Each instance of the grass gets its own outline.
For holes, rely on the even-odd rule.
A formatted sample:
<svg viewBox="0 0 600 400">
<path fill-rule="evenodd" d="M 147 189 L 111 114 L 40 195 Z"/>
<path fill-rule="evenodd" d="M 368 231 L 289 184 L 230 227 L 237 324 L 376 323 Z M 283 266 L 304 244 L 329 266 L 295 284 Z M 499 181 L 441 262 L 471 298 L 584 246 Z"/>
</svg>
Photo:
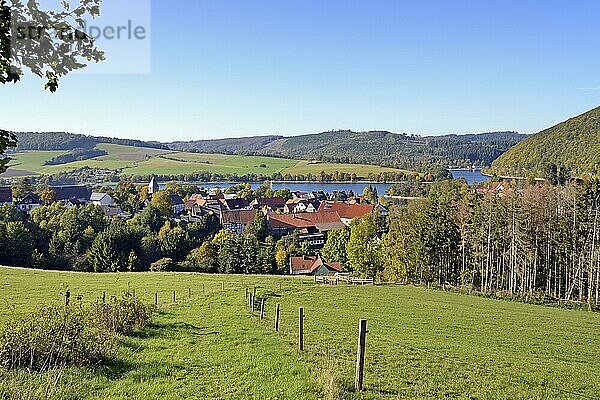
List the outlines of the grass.
<svg viewBox="0 0 600 400">
<path fill-rule="evenodd" d="M 490 299 L 412 287 L 360 286 L 315 286 L 312 282 L 283 277 L 229 276 L 186 274 L 83 274 L 0 269 L 0 323 L 12 312 L 26 312 L 41 302 L 62 302 L 61 291 L 65 284 L 85 301 L 95 301 L 105 289 L 109 295 L 134 287 L 138 296 L 153 302 L 155 290 L 160 290 L 161 310 L 155 325 L 124 341 L 115 366 L 87 369 L 77 368 L 41 375 L 24 372 L 0 375 L 0 386 L 14 392 L 28 393 L 33 398 L 99 398 L 298 399 L 334 398 L 353 399 L 432 399 L 441 398 L 474 399 L 566 399 L 599 398 L 600 336 L 597 332 L 600 315 Z M 359 394 L 352 391 L 358 319 L 368 318 L 365 391 Z M 258 286 L 258 296 L 266 296 L 266 319 L 262 321 L 248 312 L 244 295 L 245 285 Z M 305 353 L 297 353 L 297 315 L 299 305 L 305 309 Z M 281 334 L 275 334 L 272 328 L 275 303 L 282 303 Z M 51 396 L 35 396 L 35 389 L 51 386 Z M 176 290 L 180 298 L 176 305 L 171 303 L 172 290 Z M 187 299 L 187 287 L 192 287 L 192 299 Z M 221 292 L 221 282 L 227 283 Z"/>
<path fill-rule="evenodd" d="M 241 175 L 253 174 L 269 176 L 277 172 L 294 175 L 311 173 L 317 175 L 322 171 L 329 173 L 337 171 L 351 173 L 355 173 L 360 177 L 366 177 L 371 173 L 377 173 L 391 171 L 401 171 L 383 167 L 364 165 L 325 163 L 319 164 L 311 164 L 307 162 L 273 157 L 253 156 L 235 156 L 219 154 L 210 154 L 175 152 L 158 149 L 143 148 L 109 144 L 99 144 L 97 148 L 110 154 L 92 159 L 60 165 L 48 166 L 43 164 L 57 155 L 65 154 L 65 151 L 29 151 L 17 153 L 11 156 L 15 159 L 9 164 L 15 173 L 19 170 L 19 175 L 38 174 L 52 174 L 71 171 L 83 167 L 89 167 L 101 169 L 118 170 L 127 175 L 173 175 L 193 173 L 203 171 L 220 174 L 234 174 Z"/>
</svg>

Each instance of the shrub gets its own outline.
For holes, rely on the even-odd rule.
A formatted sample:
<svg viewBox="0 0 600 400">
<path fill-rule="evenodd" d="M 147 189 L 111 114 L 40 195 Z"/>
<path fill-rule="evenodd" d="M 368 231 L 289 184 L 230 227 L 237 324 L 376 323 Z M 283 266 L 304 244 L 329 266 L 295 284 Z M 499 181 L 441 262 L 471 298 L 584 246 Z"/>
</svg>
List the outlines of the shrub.
<svg viewBox="0 0 600 400">
<path fill-rule="evenodd" d="M 129 335 L 136 330 L 145 326 L 151 322 L 152 316 L 155 310 L 155 306 L 147 305 L 136 297 L 125 293 L 122 297 L 113 299 L 107 303 L 100 303 L 92 305 L 91 313 L 96 324 L 115 334 Z"/>
<path fill-rule="evenodd" d="M 74 302 L 68 307 L 45 306 L 39 307 L 37 311 L 25 316 L 15 316 L 4 326 L 0 330 L 0 367 L 9 368 L 24 368 L 37 371 L 46 371 L 54 368 L 72 365 L 91 365 L 98 364 L 110 359 L 114 355 L 119 335 L 128 335 L 150 323 L 156 307 L 143 304 L 137 297 L 126 294 L 119 298 L 112 298 L 108 303 L 99 303 L 86 306 Z"/>
<path fill-rule="evenodd" d="M 169 272 L 173 271 L 176 267 L 172 259 L 170 258 L 161 258 L 161 259 L 151 264 L 150 269 L 153 272 Z"/>
<path fill-rule="evenodd" d="M 116 345 L 115 337 L 108 330 L 93 323 L 89 309 L 82 306 L 73 305 L 68 307 L 43 306 L 28 316 L 22 317 L 13 317 L 0 331 L 0 365 L 9 368 L 27 368 L 31 370 L 42 371 L 66 365 L 73 365 L 96 364 L 112 356 Z"/>
</svg>

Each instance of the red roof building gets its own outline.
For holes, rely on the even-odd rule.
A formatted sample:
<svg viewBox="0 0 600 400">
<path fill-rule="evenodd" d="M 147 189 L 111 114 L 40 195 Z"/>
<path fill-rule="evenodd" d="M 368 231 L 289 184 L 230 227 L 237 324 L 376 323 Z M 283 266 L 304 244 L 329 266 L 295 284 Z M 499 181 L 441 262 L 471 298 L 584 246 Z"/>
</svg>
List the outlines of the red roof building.
<svg viewBox="0 0 600 400">
<path fill-rule="evenodd" d="M 360 218 L 373 212 L 374 206 L 370 204 L 349 204 L 342 202 L 334 202 L 329 201 L 321 203 L 319 208 L 319 212 L 336 212 L 339 216 L 346 226 L 350 226 L 351 221 L 356 218 Z"/>
<path fill-rule="evenodd" d="M 342 267 L 340 263 L 336 262 L 325 262 L 320 255 L 315 256 L 290 257 L 290 275 L 334 275 L 342 271 Z"/>
</svg>

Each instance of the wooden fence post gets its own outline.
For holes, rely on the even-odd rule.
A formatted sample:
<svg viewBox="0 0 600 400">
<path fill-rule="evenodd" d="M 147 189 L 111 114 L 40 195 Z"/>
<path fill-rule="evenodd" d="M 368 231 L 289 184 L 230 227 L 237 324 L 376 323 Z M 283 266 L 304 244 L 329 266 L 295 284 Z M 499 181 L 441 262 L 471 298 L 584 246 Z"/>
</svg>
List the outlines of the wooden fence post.
<svg viewBox="0 0 600 400">
<path fill-rule="evenodd" d="M 173 291 L 173 303 L 177 302 L 176 301 L 176 291 Z"/>
<path fill-rule="evenodd" d="M 252 296 L 251 297 L 251 312 L 254 313 L 255 311 L 255 299 L 254 295 Z"/>
<path fill-rule="evenodd" d="M 202 289 L 203 295 L 205 292 L 205 286 L 206 285 L 202 284 Z"/>
<path fill-rule="evenodd" d="M 70 290 L 67 289 L 66 293 L 65 291 L 65 306 L 69 306 L 70 302 Z"/>
<path fill-rule="evenodd" d="M 158 303 L 158 292 L 155 292 L 155 304 L 157 307 Z"/>
<path fill-rule="evenodd" d="M 255 299 L 256 295 L 256 287 L 254 287 L 253 290 L 253 296 Z"/>
<path fill-rule="evenodd" d="M 303 325 L 304 316 L 303 307 L 299 307 L 299 333 L 298 331 L 299 339 L 299 351 L 303 351 L 304 349 L 304 340 L 303 333 L 304 323 Z"/>
<path fill-rule="evenodd" d="M 106 301 L 106 291 L 103 291 L 102 302 L 105 303 Z"/>
<path fill-rule="evenodd" d="M 280 305 L 278 302 L 276 305 L 275 322 L 275 331 L 278 332 L 279 332 L 279 328 L 280 310 Z"/>
<path fill-rule="evenodd" d="M 245 290 L 245 299 L 249 298 L 248 297 L 248 287 L 246 287 Z"/>
<path fill-rule="evenodd" d="M 222 291 L 226 290 L 225 289 L 225 284 L 226 283 L 222 282 Z"/>
<path fill-rule="evenodd" d="M 360 319 L 359 324 L 359 331 L 357 353 L 356 369 L 355 386 L 356 391 L 362 391 L 363 387 L 364 370 L 364 366 L 366 343 L 367 323 L 367 319 Z"/>
<path fill-rule="evenodd" d="M 188 288 L 188 298 L 191 299 L 191 288 Z"/>
<path fill-rule="evenodd" d="M 260 319 L 263 320 L 264 318 L 264 312 L 265 302 L 265 298 L 263 298 L 261 299 L 260 314 Z"/>
</svg>

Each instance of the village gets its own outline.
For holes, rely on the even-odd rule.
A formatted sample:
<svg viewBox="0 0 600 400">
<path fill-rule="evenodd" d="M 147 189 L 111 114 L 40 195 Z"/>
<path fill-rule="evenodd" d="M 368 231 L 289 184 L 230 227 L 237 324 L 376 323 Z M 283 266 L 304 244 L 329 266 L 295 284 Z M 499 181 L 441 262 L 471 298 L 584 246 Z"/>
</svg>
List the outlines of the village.
<svg viewBox="0 0 600 400">
<path fill-rule="evenodd" d="M 99 207 L 108 219 L 130 220 L 143 212 L 152 202 L 152 198 L 160 193 L 167 201 L 169 207 L 168 220 L 175 224 L 184 225 L 200 222 L 208 216 L 218 219 L 220 228 L 239 236 L 244 234 L 260 215 L 266 222 L 267 235 L 275 240 L 293 236 L 297 242 L 310 248 L 310 253 L 289 257 L 289 275 L 331 275 L 340 274 L 345 270 L 340 262 L 324 260 L 320 253 L 327 240 L 328 233 L 335 230 L 349 230 L 353 220 L 375 213 L 386 215 L 388 210 L 380 203 L 367 200 L 365 196 L 337 191 L 329 194 L 322 191 L 314 192 L 284 192 L 285 196 L 257 197 L 250 201 L 233 193 L 224 193 L 219 190 L 210 190 L 200 189 L 196 192 L 184 196 L 162 189 L 157 178 L 153 176 L 149 184 L 138 187 L 144 198 L 139 209 L 132 212 L 125 211 L 115 198 L 113 190 L 101 191 L 93 191 L 85 185 L 48 186 L 38 194 L 30 191 L 15 199 L 11 187 L 0 187 L 0 205 L 12 205 L 23 214 L 30 215 L 38 208 L 56 203 L 68 209 L 92 205 Z"/>
</svg>

